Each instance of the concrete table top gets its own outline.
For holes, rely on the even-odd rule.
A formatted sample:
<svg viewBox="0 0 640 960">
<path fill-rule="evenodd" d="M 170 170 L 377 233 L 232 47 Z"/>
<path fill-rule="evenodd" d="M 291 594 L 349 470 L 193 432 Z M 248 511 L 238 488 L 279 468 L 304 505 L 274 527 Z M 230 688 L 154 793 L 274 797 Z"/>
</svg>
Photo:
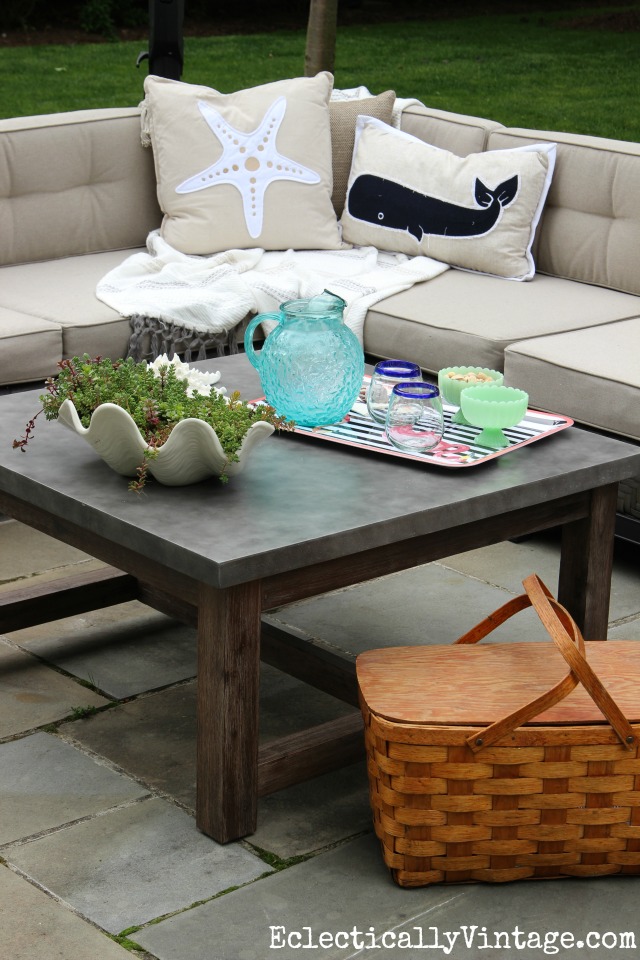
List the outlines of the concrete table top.
<svg viewBox="0 0 640 960">
<path fill-rule="evenodd" d="M 120 544 L 212 586 L 224 587 L 448 528 L 640 474 L 640 447 L 574 427 L 475 468 L 451 470 L 371 454 L 288 434 L 275 434 L 253 452 L 244 472 L 223 485 L 215 479 L 186 487 L 169 488 L 152 481 L 141 495 L 128 492 L 126 479 L 113 472 L 84 442 L 57 423 L 40 419 L 26 452 L 12 449 L 13 438 L 23 436 L 25 424 L 39 409 L 40 389 L 0 396 L 4 440 L 0 447 L 0 489 Z M 220 383 L 250 399 L 261 394 L 259 377 L 243 355 L 205 361 L 201 366 L 222 372 Z"/>
</svg>

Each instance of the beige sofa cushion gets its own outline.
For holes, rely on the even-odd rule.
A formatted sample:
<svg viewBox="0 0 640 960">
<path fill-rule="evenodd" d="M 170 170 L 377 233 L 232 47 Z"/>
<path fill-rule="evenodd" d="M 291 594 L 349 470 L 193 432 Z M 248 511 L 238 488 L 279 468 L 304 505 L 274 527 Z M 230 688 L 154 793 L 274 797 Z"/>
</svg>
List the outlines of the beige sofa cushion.
<svg viewBox="0 0 640 960">
<path fill-rule="evenodd" d="M 31 264 L 24 264 L 0 268 L 0 307 L 43 318 L 45 322 L 62 326 L 62 356 L 67 357 L 86 352 L 93 355 L 111 356 L 114 360 L 122 357 L 127 349 L 130 331 L 128 319 L 120 317 L 118 313 L 96 298 L 95 291 L 98 280 L 136 250 L 108 252 Z"/>
<path fill-rule="evenodd" d="M 62 358 L 62 330 L 58 324 L 0 306 L 0 385 L 13 384 L 43 380 L 57 372 L 57 364 Z"/>
<path fill-rule="evenodd" d="M 505 382 L 528 391 L 531 406 L 567 415 L 582 423 L 640 441 L 640 317 L 629 319 L 576 331 L 523 341 L 508 348 L 505 355 Z"/>
<path fill-rule="evenodd" d="M 159 226 L 161 215 L 157 204 L 152 156 L 140 144 L 140 116 L 138 108 L 81 111 L 0 121 L 0 265 L 21 263 L 143 245 L 149 231 Z"/>
<path fill-rule="evenodd" d="M 502 125 L 494 121 L 430 108 L 421 104 L 412 104 L 404 109 L 401 116 L 401 129 L 426 142 L 447 150 L 462 157 L 472 153 L 485 151 L 489 135 L 492 131 L 502 129 Z"/>
<path fill-rule="evenodd" d="M 161 227 L 162 237 L 172 246 L 185 254 L 210 254 L 235 248 L 294 249 L 335 249 L 343 246 L 331 198 L 333 181 L 329 104 L 334 79 L 326 71 L 314 77 L 292 78 L 225 95 L 205 86 L 187 84 L 153 76 L 145 78 L 145 110 L 153 150 L 160 203 L 165 215 Z"/>
<path fill-rule="evenodd" d="M 404 358 L 417 361 L 424 369 L 434 372 L 442 367 L 457 364 L 472 364 L 502 369 L 505 349 L 512 343 L 533 337 L 574 330 L 635 316 L 640 312 L 640 300 L 633 296 L 538 274 L 529 284 L 507 283 L 503 280 L 450 269 L 436 278 L 382 300 L 368 311 L 364 329 L 364 349 L 375 356 Z"/>
<path fill-rule="evenodd" d="M 506 149 L 526 143 L 553 142 L 557 144 L 556 164 L 554 176 L 533 248 L 537 270 L 555 276 L 578 280 L 640 295 L 640 144 L 571 134 L 515 129 L 501 129 L 491 133 L 488 140 L 488 149 Z"/>
</svg>

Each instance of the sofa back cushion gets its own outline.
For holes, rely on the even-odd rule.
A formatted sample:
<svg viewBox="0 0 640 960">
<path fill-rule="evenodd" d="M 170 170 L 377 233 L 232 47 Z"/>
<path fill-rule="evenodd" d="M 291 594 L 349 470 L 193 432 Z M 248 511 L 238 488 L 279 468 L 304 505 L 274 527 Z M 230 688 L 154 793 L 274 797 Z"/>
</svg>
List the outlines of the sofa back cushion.
<svg viewBox="0 0 640 960">
<path fill-rule="evenodd" d="M 157 202 L 153 157 L 140 144 L 140 114 L 138 108 L 115 108 L 0 120 L 0 265 L 6 265 L 142 246 L 150 230 L 159 226 L 161 217 Z"/>
<path fill-rule="evenodd" d="M 640 144 L 579 135 L 504 128 L 489 133 L 488 149 L 508 149 L 528 143 L 553 142 L 557 144 L 555 173 L 533 247 L 537 271 L 553 276 L 580 281 L 640 295 L 640 271 L 637 266 L 640 247 Z"/>
<path fill-rule="evenodd" d="M 417 103 L 406 106 L 401 115 L 401 129 L 406 132 L 432 145 L 448 151 L 462 157 L 472 153 L 478 153 L 487 149 L 487 142 L 491 131 L 502 129 L 502 125 L 494 121 L 435 109 Z"/>
</svg>

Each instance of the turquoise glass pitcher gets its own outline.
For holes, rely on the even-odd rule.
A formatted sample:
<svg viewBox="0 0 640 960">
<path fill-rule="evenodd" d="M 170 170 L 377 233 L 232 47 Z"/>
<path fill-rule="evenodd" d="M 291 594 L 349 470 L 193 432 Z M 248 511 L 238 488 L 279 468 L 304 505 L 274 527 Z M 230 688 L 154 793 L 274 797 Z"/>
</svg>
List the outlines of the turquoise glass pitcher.
<svg viewBox="0 0 640 960">
<path fill-rule="evenodd" d="M 364 368 L 363 349 L 354 333 L 344 323 L 345 302 L 339 297 L 326 291 L 320 295 L 307 299 L 292 300 L 282 304 L 279 313 L 260 314 L 251 320 L 245 334 L 245 348 L 248 358 L 259 374 L 266 400 L 281 415 L 303 426 L 316 426 L 340 421 L 350 410 L 362 387 Z M 275 321 L 277 325 L 268 335 L 261 351 L 257 353 L 253 346 L 254 329 L 265 320 Z"/>
</svg>

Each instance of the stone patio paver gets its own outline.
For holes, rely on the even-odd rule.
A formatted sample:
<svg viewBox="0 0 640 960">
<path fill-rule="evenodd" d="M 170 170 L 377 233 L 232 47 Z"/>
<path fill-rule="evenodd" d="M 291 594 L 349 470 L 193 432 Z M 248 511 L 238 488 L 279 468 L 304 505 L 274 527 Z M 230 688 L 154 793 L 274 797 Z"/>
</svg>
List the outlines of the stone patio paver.
<svg viewBox="0 0 640 960">
<path fill-rule="evenodd" d="M 112 698 L 121 699 L 186 679 L 196 675 L 196 630 L 150 609 L 135 600 L 78 616 L 13 632 L 10 639 L 20 647 L 87 681 Z"/>
<path fill-rule="evenodd" d="M 529 936 L 530 932 L 569 931 L 582 940 L 590 930 L 598 933 L 634 931 L 640 945 L 640 926 L 635 911 L 623 916 L 619 897 L 630 903 L 638 886 L 634 878 L 575 880 L 542 883 L 535 881 L 500 886 L 475 884 L 439 885 L 416 889 L 397 888 L 383 866 L 377 840 L 370 835 L 348 843 L 253 885 L 136 932 L 134 939 L 161 960 L 265 960 L 270 956 L 291 960 L 308 955 L 325 960 L 403 960 L 447 955 L 441 948 L 425 948 L 438 934 L 440 945 L 448 945 L 444 932 L 459 933 L 454 949 L 449 955 L 456 960 L 517 960 L 539 960 L 550 953 L 538 948 L 515 948 L 512 931 L 516 925 Z M 601 948 L 568 950 L 561 955 L 600 960 L 605 953 L 619 960 L 634 956 L 635 951 L 614 952 Z M 404 930 L 417 943 L 422 929 L 422 947 L 412 950 L 397 945 L 388 937 L 384 948 L 379 940 L 387 930 L 397 937 Z M 511 934 L 512 948 L 484 949 L 483 927 L 493 945 L 495 932 Z M 322 931 L 343 934 L 336 945 L 319 947 L 317 938 Z M 362 950 L 344 937 L 355 929 L 361 933 Z M 475 926 L 475 948 L 465 946 L 463 928 L 471 937 Z M 287 937 L 293 930 L 302 933 L 302 943 L 295 937 L 288 946 Z M 303 945 L 310 942 L 305 928 L 310 927 L 317 947 Z M 376 937 L 379 945 L 368 950 Z"/>
<path fill-rule="evenodd" d="M 274 853 L 283 859 L 304 855 L 327 847 L 346 838 L 371 830 L 371 816 L 365 763 L 357 763 L 259 799 L 257 829 L 247 840 L 251 844 Z"/>
<path fill-rule="evenodd" d="M 446 558 L 443 564 L 464 574 L 468 577 L 474 577 L 491 582 L 513 593 L 522 593 L 522 578 L 533 572 L 537 573 L 555 594 L 559 565 L 559 543 L 550 536 L 532 538 L 519 543 L 506 542 Z M 630 616 L 638 611 L 640 593 L 638 583 L 637 552 L 635 557 L 622 547 L 618 549 L 618 553 L 612 585 L 609 617 L 611 621 Z"/>
<path fill-rule="evenodd" d="M 609 630 L 609 638 L 613 639 L 640 640 L 640 616 L 620 624 L 614 627 Z"/>
<path fill-rule="evenodd" d="M 71 547 L 14 520 L 6 520 L 0 522 L 0 584 L 25 578 L 29 578 L 38 573 L 72 564 L 77 564 L 87 560 L 87 555 L 76 549 Z"/>
<path fill-rule="evenodd" d="M 195 742 L 196 732 L 195 707 L 195 683 L 187 683 L 118 706 L 101 714 L 65 725 L 65 732 L 80 744 L 107 758 L 151 788 L 170 795 L 191 810 L 195 810 L 196 770 Z M 305 854 L 329 844 L 369 828 L 370 822 L 366 776 L 362 764 L 329 773 L 310 782 L 296 785 L 260 800 L 258 829 L 250 841 L 282 858 Z M 351 708 L 263 664 L 261 676 L 261 737 L 263 741 L 342 715 Z"/>
<path fill-rule="evenodd" d="M 85 817 L 101 813 L 117 805 L 144 797 L 148 792 L 138 784 L 90 758 L 71 745 L 50 734 L 41 732 L 30 736 L 0 744 L 0 788 L 2 792 L 2 814 L 0 818 L 0 844 L 7 844 Z"/>
<path fill-rule="evenodd" d="M 514 594 L 522 593 L 522 578 L 535 571 L 554 592 L 557 584 L 559 565 L 559 553 L 558 544 L 551 534 L 540 537 L 525 539 L 520 542 L 503 542 L 480 549 L 468 551 L 448 557 L 441 562 L 447 567 L 458 571 L 468 577 L 474 577 L 503 588 Z"/>
<path fill-rule="evenodd" d="M 188 683 L 119 705 L 104 713 L 65 725 L 65 733 L 81 746 L 107 758 L 127 773 L 146 783 L 150 788 L 171 795 L 181 804 L 195 811 L 196 771 L 196 749 L 195 684 Z"/>
<path fill-rule="evenodd" d="M 65 676 L 52 670 L 27 653 L 15 648 L 0 636 L 0 738 L 10 737 L 60 720 L 70 715 L 74 707 L 101 706 L 108 704 L 108 700 Z"/>
<path fill-rule="evenodd" d="M 281 608 L 269 614 L 274 621 L 291 625 L 355 655 L 374 646 L 449 644 L 511 597 L 506 590 L 469 577 L 438 563 L 432 563 L 396 574 Z M 517 639 L 545 639 L 534 613 L 525 610 L 518 618 Z M 506 625 L 491 636 L 503 642 L 515 636 L 513 628 Z"/>
<path fill-rule="evenodd" d="M 238 842 L 222 846 L 197 831 L 192 817 L 165 801 L 151 798 L 82 822 L 27 844 L 10 846 L 3 853 L 6 860 L 92 921 L 111 933 L 116 933 L 213 896 L 231 887 L 247 883 L 272 869 Z"/>
<path fill-rule="evenodd" d="M 0 887 L 2 955 L 7 960 L 131 960 L 132 954 L 109 939 L 100 931 L 73 913 L 68 907 L 59 903 L 5 866 L 0 866 Z"/>
</svg>

